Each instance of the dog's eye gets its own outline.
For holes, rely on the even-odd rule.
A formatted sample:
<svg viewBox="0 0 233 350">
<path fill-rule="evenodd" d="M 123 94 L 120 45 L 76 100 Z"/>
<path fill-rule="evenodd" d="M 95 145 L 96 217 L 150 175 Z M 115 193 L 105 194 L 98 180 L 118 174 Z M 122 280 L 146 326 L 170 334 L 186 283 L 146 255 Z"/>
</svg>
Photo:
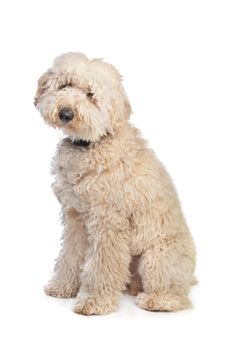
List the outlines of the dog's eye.
<svg viewBox="0 0 233 350">
<path fill-rule="evenodd" d="M 94 93 L 90 92 L 87 92 L 86 96 L 91 99 L 92 97 L 93 99 Z"/>
<path fill-rule="evenodd" d="M 73 85 L 70 83 L 68 84 L 64 84 L 60 85 L 58 89 L 61 90 L 67 87 L 71 87 Z"/>
</svg>

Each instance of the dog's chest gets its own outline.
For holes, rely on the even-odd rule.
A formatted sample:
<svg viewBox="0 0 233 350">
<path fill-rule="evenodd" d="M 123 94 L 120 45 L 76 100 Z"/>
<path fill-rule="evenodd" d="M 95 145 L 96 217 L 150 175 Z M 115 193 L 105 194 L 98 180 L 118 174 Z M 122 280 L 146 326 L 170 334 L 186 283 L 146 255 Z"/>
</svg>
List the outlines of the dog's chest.
<svg viewBox="0 0 233 350">
<path fill-rule="evenodd" d="M 87 173 L 94 167 L 94 165 L 89 154 L 89 151 L 82 147 L 75 146 L 69 141 L 65 139 L 58 147 L 58 149 L 52 163 L 53 171 L 54 174 L 59 176 L 65 181 L 71 184 L 75 184 Z"/>
<path fill-rule="evenodd" d="M 55 182 L 53 186 L 54 191 L 61 203 L 70 206 L 80 206 L 79 210 L 84 210 L 88 208 L 93 186 L 98 176 L 98 168 L 89 154 L 89 151 L 69 144 L 64 142 L 64 143 L 60 145 L 52 163 L 52 171 L 55 176 Z"/>
</svg>

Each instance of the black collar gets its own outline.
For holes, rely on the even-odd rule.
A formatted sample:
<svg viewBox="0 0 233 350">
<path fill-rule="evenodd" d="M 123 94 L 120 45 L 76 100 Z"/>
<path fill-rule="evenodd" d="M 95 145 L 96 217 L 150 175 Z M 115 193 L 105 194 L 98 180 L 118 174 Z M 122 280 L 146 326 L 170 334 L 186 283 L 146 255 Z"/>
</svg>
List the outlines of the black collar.
<svg viewBox="0 0 233 350">
<path fill-rule="evenodd" d="M 89 141 L 84 140 L 80 139 L 75 139 L 77 140 L 73 140 L 72 143 L 76 146 L 83 147 L 87 147 L 89 146 L 91 142 Z"/>
</svg>

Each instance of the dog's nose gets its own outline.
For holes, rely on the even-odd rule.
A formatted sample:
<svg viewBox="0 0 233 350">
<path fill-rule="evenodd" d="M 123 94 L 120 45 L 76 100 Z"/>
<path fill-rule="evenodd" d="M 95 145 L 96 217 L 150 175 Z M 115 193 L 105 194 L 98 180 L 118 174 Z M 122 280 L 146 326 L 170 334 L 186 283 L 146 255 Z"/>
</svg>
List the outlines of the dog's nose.
<svg viewBox="0 0 233 350">
<path fill-rule="evenodd" d="M 74 118 L 74 114 L 72 110 L 69 108 L 65 107 L 60 110 L 59 115 L 60 120 L 64 123 L 68 123 L 70 121 Z"/>
</svg>

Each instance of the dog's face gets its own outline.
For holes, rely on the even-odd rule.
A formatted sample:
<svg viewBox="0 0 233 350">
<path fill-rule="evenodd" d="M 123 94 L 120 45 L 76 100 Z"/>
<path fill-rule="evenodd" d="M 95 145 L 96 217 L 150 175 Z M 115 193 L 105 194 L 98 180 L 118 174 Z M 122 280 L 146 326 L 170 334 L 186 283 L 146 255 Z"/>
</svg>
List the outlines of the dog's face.
<svg viewBox="0 0 233 350">
<path fill-rule="evenodd" d="M 68 53 L 62 55 L 55 59 L 53 67 L 43 74 L 39 80 L 35 100 L 35 105 L 40 112 L 45 121 L 50 125 L 60 128 L 68 135 L 74 139 L 76 138 L 94 142 L 98 140 L 109 133 L 113 134 L 118 126 L 129 117 L 131 110 L 129 102 L 121 83 L 121 77 L 116 69 L 111 65 L 99 59 L 90 60 L 82 54 L 78 53 Z"/>
</svg>

